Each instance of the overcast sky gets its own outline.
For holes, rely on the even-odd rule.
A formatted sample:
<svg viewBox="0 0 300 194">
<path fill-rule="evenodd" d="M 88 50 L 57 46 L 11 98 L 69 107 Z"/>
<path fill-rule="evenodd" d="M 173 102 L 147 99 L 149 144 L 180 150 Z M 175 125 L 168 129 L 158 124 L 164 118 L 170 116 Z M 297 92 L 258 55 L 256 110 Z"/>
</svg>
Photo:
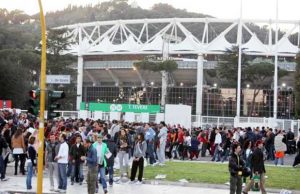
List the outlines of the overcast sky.
<svg viewBox="0 0 300 194">
<path fill-rule="evenodd" d="M 143 8 L 150 8 L 153 4 L 158 3 L 167 3 L 172 5 L 177 8 L 187 9 L 189 11 L 197 12 L 211 15 L 220 18 L 238 18 L 240 11 L 240 0 L 136 0 L 139 6 Z M 275 19 L 276 15 L 276 0 L 243 0 L 243 17 L 249 19 Z M 300 20 L 300 13 L 299 9 L 300 5 L 300 0 L 279 0 L 279 19 Z M 24 11 L 29 14 L 34 14 L 38 12 L 38 0 L 0 0 L 0 8 L 6 8 L 9 10 L 15 9 L 19 9 Z M 42 0 L 45 12 L 50 11 L 60 10 L 64 8 L 69 4 L 77 5 L 94 4 L 105 0 Z"/>
</svg>

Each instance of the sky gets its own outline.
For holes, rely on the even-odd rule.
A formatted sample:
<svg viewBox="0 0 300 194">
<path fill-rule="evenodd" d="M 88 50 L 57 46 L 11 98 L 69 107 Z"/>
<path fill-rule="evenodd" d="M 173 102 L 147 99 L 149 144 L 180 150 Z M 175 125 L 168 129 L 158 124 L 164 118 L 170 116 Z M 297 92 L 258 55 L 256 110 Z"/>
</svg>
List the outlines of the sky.
<svg viewBox="0 0 300 194">
<path fill-rule="evenodd" d="M 214 16 L 218 18 L 231 19 L 238 18 L 240 15 L 240 4 L 241 0 L 135 0 L 140 7 L 145 8 L 150 8 L 153 4 L 160 3 L 167 3 L 172 5 L 177 8 L 185 9 L 189 11 L 195 12 L 202 13 Z M 243 18 L 252 19 L 276 19 L 276 0 L 243 0 Z M 38 0 L 0 0 L 0 8 L 5 8 L 9 10 L 18 9 L 22 10 L 31 15 L 36 13 L 39 11 L 38 4 Z M 300 12 L 298 11 L 300 6 L 300 0 L 279 0 L 279 19 L 288 20 L 300 20 Z M 66 7 L 70 4 L 77 5 L 96 4 L 105 0 L 42 0 L 43 6 L 45 12 L 51 11 L 60 10 Z M 134 1 L 134 0 L 130 0 L 130 2 Z"/>
</svg>

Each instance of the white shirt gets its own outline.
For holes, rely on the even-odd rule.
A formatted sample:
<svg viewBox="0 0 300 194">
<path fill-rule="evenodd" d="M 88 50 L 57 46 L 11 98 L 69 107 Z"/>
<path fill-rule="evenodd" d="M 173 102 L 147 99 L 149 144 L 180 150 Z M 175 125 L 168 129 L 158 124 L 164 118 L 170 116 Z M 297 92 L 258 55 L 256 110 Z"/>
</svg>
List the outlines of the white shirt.
<svg viewBox="0 0 300 194">
<path fill-rule="evenodd" d="M 160 141 L 160 144 L 164 143 L 167 141 L 167 137 L 168 129 L 166 127 L 162 127 L 164 128 L 161 128 L 159 132 L 158 137 Z"/>
<path fill-rule="evenodd" d="M 102 143 L 100 144 L 98 143 L 96 147 L 97 154 L 97 158 L 98 164 L 103 164 L 102 155 Z"/>
<path fill-rule="evenodd" d="M 217 133 L 215 137 L 215 141 L 214 144 L 221 144 L 222 142 L 221 134 L 219 133 Z"/>
<path fill-rule="evenodd" d="M 191 146 L 191 136 L 186 136 L 184 140 L 185 141 L 187 146 Z"/>
<path fill-rule="evenodd" d="M 57 162 L 63 164 L 67 164 L 68 162 L 69 147 L 67 143 L 65 142 L 61 144 L 59 150 L 58 155 L 56 156 L 61 157 Z"/>
</svg>

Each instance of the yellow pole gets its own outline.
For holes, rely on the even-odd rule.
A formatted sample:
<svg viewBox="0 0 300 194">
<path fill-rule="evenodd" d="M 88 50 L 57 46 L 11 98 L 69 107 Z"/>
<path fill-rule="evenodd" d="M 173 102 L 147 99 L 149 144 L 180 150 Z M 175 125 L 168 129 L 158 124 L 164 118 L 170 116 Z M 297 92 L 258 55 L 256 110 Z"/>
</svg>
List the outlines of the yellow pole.
<svg viewBox="0 0 300 194">
<path fill-rule="evenodd" d="M 45 100 L 46 82 L 45 84 L 46 76 L 46 27 L 42 4 L 41 0 L 38 0 L 40 12 L 41 33 L 42 38 L 41 63 L 40 87 L 40 104 L 39 125 L 39 133 L 38 137 L 39 141 L 38 152 L 38 164 L 37 185 L 37 194 L 42 194 L 43 192 L 43 170 L 44 150 L 44 118 L 45 104 Z"/>
</svg>

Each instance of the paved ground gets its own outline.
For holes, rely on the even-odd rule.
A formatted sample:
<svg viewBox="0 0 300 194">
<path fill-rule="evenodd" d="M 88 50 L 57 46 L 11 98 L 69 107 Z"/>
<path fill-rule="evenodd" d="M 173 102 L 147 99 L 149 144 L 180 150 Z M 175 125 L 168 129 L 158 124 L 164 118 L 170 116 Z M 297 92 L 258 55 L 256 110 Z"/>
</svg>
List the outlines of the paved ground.
<svg viewBox="0 0 300 194">
<path fill-rule="evenodd" d="M 225 185 L 219 185 L 197 184 L 190 184 L 172 183 L 153 181 L 146 181 L 147 184 L 139 185 L 119 184 L 115 184 L 113 188 L 109 188 L 109 193 L 118 194 L 124 193 L 135 194 L 154 194 L 181 194 L 184 192 L 190 192 L 194 194 L 218 194 L 229 193 L 229 187 Z M 10 163 L 8 167 L 7 172 L 8 181 L 2 182 L 0 180 L 0 193 L 6 191 L 11 191 L 22 192 L 27 191 L 25 182 L 26 180 L 26 176 L 19 175 L 17 176 L 13 176 L 14 163 Z M 71 186 L 69 181 L 67 193 L 73 194 L 74 193 L 83 194 L 87 193 L 86 183 L 81 186 L 77 184 Z M 43 183 L 44 193 L 49 193 L 50 186 L 47 171 L 44 174 L 44 181 Z M 291 166 L 293 162 L 295 155 L 291 155 L 286 157 L 285 163 L 287 166 Z M 200 161 L 205 162 L 210 162 L 211 157 L 204 157 L 194 162 Z M 31 193 L 36 193 L 36 177 L 33 177 L 33 189 Z M 272 161 L 269 161 L 265 164 L 273 165 Z M 279 191 L 271 191 L 274 193 L 279 193 Z M 102 190 L 98 193 L 103 193 Z M 179 162 L 185 162 L 183 161 L 176 161 Z"/>
<path fill-rule="evenodd" d="M 159 194 L 180 194 L 184 193 L 203 194 L 203 193 L 208 194 L 218 194 L 229 193 L 229 189 L 214 189 L 210 188 L 192 187 L 181 186 L 171 185 L 160 185 L 146 184 L 140 185 L 120 184 L 116 184 L 108 189 L 109 194 L 125 194 L 123 193 L 132 194 L 154 194 L 152 193 Z M 25 178 L 17 176 L 18 177 L 10 177 L 9 176 L 10 180 L 5 182 L 0 182 L 0 192 L 8 191 L 21 192 L 26 191 Z M 87 193 L 86 183 L 81 186 L 76 184 L 72 186 L 68 184 L 67 194 L 83 194 Z M 43 188 L 43 193 L 50 193 L 49 188 L 49 178 L 44 178 Z M 31 193 L 36 193 L 36 176 L 33 179 L 33 188 Z M 102 189 L 99 194 L 103 193 Z M 253 194 L 255 192 L 249 192 Z"/>
</svg>

